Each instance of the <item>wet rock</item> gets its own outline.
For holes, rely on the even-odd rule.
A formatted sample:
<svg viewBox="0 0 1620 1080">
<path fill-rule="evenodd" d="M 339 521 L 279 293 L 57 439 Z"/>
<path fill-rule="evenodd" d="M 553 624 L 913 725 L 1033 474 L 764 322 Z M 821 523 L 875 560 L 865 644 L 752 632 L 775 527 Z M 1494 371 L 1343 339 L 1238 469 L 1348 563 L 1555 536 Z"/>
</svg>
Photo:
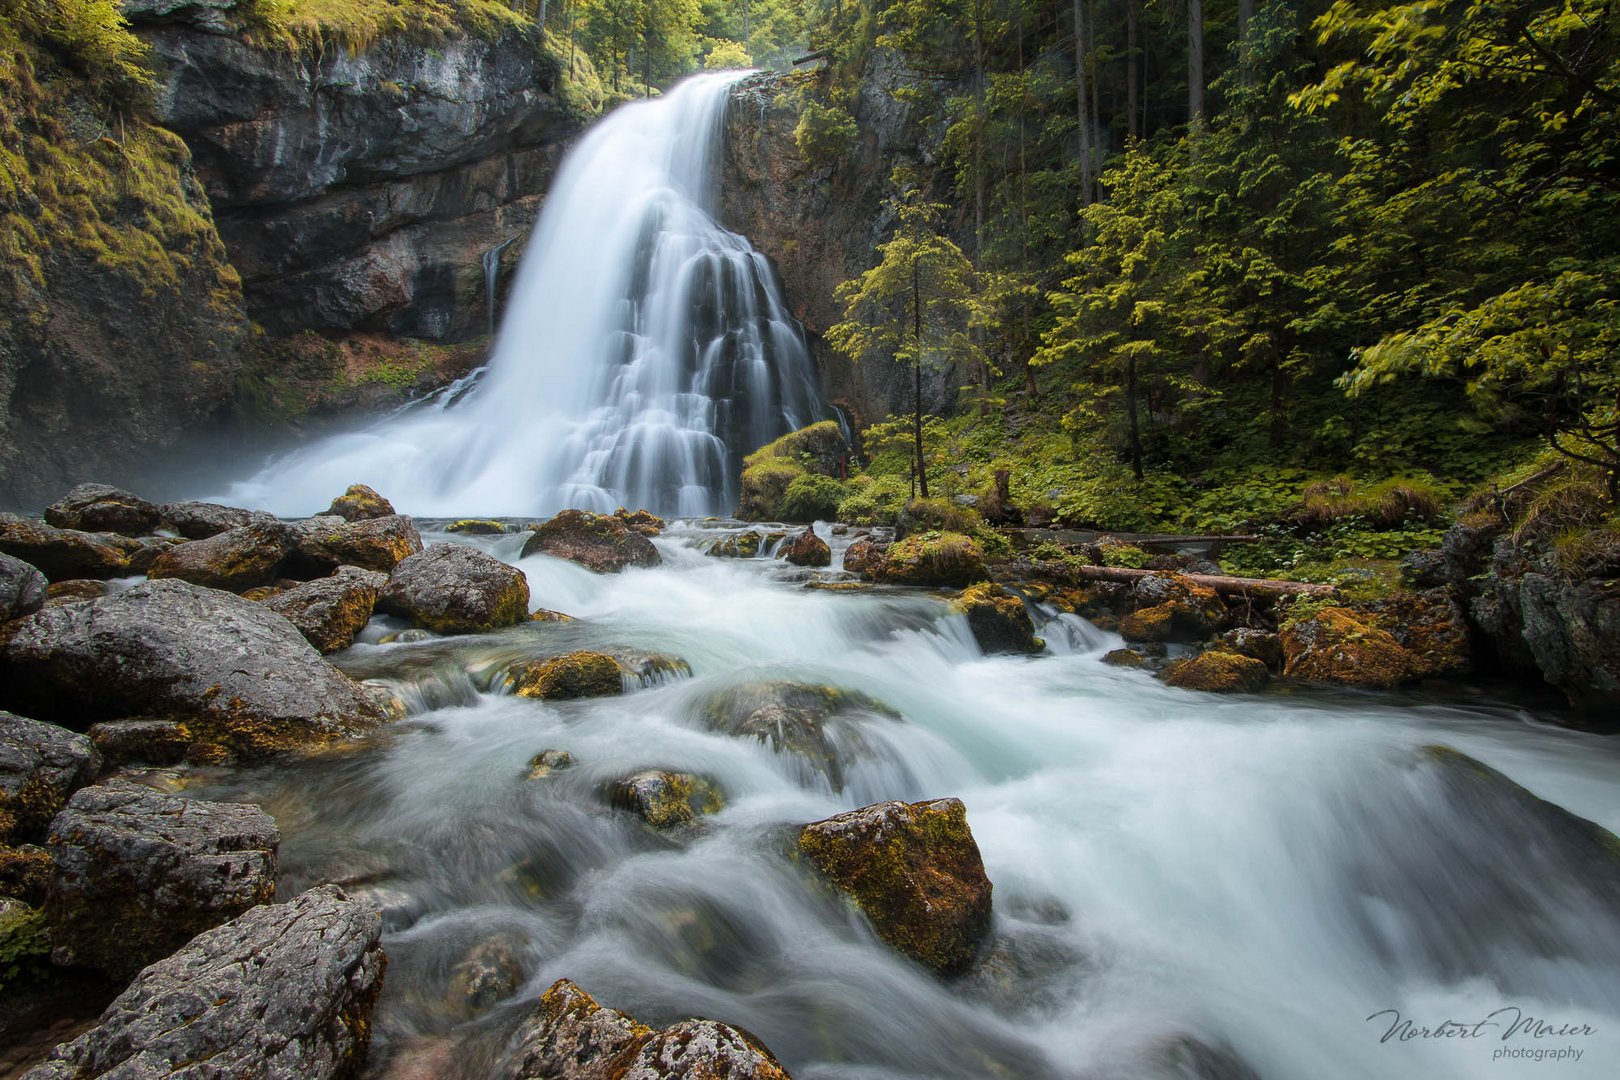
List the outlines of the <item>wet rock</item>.
<svg viewBox="0 0 1620 1080">
<path fill-rule="evenodd" d="M 813 529 L 808 529 L 792 539 L 778 552 L 778 556 L 797 566 L 808 567 L 825 567 L 831 565 L 831 550 L 827 543 L 816 534 Z"/>
<path fill-rule="evenodd" d="M 380 945 L 381 923 L 376 913 L 349 899 L 339 887 L 326 885 L 301 894 L 289 903 L 257 907 L 196 937 L 173 955 L 147 967 L 107 1009 L 97 1027 L 52 1051 L 49 1059 L 27 1075 L 34 1080 L 82 1080 L 102 1076 L 141 1078 L 185 1075 L 323 1080 L 359 1074 L 369 1041 L 371 1010 L 381 989 L 385 958 Z"/>
<path fill-rule="evenodd" d="M 288 564 L 300 571 L 296 576 L 310 578 L 326 576 L 343 564 L 386 573 L 390 572 L 404 559 L 423 551 L 423 544 L 418 531 L 409 517 L 398 515 L 348 522 L 334 515 L 324 515 L 296 524 L 296 557 Z"/>
<path fill-rule="evenodd" d="M 369 486 L 357 484 L 349 487 L 344 494 L 335 499 L 322 514 L 340 517 L 346 521 L 353 522 L 378 519 L 395 515 L 396 511 L 390 502 Z"/>
<path fill-rule="evenodd" d="M 543 554 L 575 562 L 597 573 L 619 572 L 630 566 L 649 567 L 660 565 L 662 560 L 656 548 L 648 538 L 616 517 L 596 514 L 581 510 L 566 510 L 537 527 L 522 549 L 522 557 Z"/>
<path fill-rule="evenodd" d="M 48 847 L 55 867 L 46 908 L 53 930 L 53 960 L 62 965 L 93 967 L 123 978 L 170 953 L 197 934 L 271 899 L 274 893 L 279 834 L 273 820 L 256 806 L 187 800 L 124 781 L 115 780 L 77 792 L 51 825 Z"/>
<path fill-rule="evenodd" d="M 988 579 L 982 551 L 976 541 L 964 535 L 950 532 L 928 532 L 909 536 L 890 545 L 885 551 L 881 567 L 877 572 L 879 579 L 887 583 L 903 585 L 965 587 Z"/>
<path fill-rule="evenodd" d="M 875 804 L 804 826 L 797 841 L 800 853 L 865 913 L 879 937 L 901 953 L 942 975 L 957 974 L 971 963 L 990 928 L 992 889 L 959 799 L 942 799 L 910 804 L 894 801 Z"/>
<path fill-rule="evenodd" d="M 52 581 L 80 578 L 106 579 L 142 572 L 142 561 L 152 553 L 137 540 L 112 533 L 93 533 L 55 528 L 37 521 L 12 514 L 0 513 L 0 552 L 32 565 Z"/>
<path fill-rule="evenodd" d="M 657 1031 L 616 1010 L 603 1008 L 576 984 L 564 978 L 551 986 L 511 1039 L 508 1055 L 511 1065 L 502 1075 L 513 1080 L 655 1080 L 686 1076 L 694 1080 L 790 1080 L 789 1075 L 756 1036 L 713 1020 L 688 1020 Z"/>
<path fill-rule="evenodd" d="M 515 693 L 519 696 L 552 700 L 566 700 L 621 695 L 624 691 L 624 674 L 619 663 L 614 657 L 599 652 L 577 651 L 561 656 L 532 661 L 515 666 L 511 673 Z"/>
<path fill-rule="evenodd" d="M 664 519 L 643 508 L 632 512 L 621 506 L 616 511 L 614 516 L 634 531 L 650 537 L 660 535 L 667 526 Z"/>
<path fill-rule="evenodd" d="M 106 582 L 87 579 L 73 579 L 66 581 L 53 583 L 48 586 L 47 591 L 46 606 L 54 606 L 99 598 L 110 594 L 111 589 Z"/>
<path fill-rule="evenodd" d="M 36 568 L 25 561 L 0 553 L 0 624 L 24 616 L 38 610 L 44 605 L 49 594 L 46 577 Z"/>
<path fill-rule="evenodd" d="M 1113 666 L 1133 668 L 1140 668 L 1145 664 L 1146 660 L 1143 654 L 1133 649 L 1125 648 L 1110 650 L 1100 659 L 1103 663 Z"/>
<path fill-rule="evenodd" d="M 521 987 L 525 976 L 518 942 L 507 936 L 499 936 L 479 943 L 450 970 L 450 991 L 453 1002 L 464 1008 L 475 1010 L 485 1009 L 514 994 Z"/>
<path fill-rule="evenodd" d="M 892 708 L 863 694 L 834 687 L 781 680 L 766 680 L 745 683 L 719 691 L 702 705 L 702 722 L 711 730 L 769 745 L 775 753 L 793 755 L 805 764 L 812 776 L 824 777 L 833 791 L 843 791 L 847 766 L 870 752 L 863 730 L 868 723 L 898 721 L 901 717 Z"/>
<path fill-rule="evenodd" d="M 1410 551 L 1399 562 L 1399 573 L 1402 580 L 1408 586 L 1420 589 L 1428 589 L 1445 585 L 1448 579 L 1445 556 L 1441 551 Z"/>
<path fill-rule="evenodd" d="M 863 538 L 851 542 L 845 550 L 843 560 L 843 570 L 869 577 L 882 567 L 888 547 Z"/>
<path fill-rule="evenodd" d="M 1222 649 L 1213 649 L 1196 655 L 1179 658 L 1168 665 L 1160 676 L 1165 683 L 1176 688 L 1218 693 L 1241 693 L 1259 691 L 1270 681 L 1270 673 L 1265 663 L 1258 659 Z"/>
<path fill-rule="evenodd" d="M 699 815 L 717 812 L 723 805 L 723 797 L 712 782 L 692 774 L 659 770 L 648 770 L 623 778 L 610 786 L 609 801 L 615 808 L 630 811 L 654 828 L 663 829 L 689 822 Z"/>
<path fill-rule="evenodd" d="M 507 531 L 505 526 L 497 521 L 478 519 L 464 519 L 453 522 L 445 527 L 445 532 L 462 535 L 501 535 Z"/>
<path fill-rule="evenodd" d="M 1044 642 L 1035 636 L 1033 623 L 1022 600 L 1001 586 L 990 583 L 981 583 L 966 590 L 950 604 L 952 611 L 966 616 L 970 630 L 982 651 L 987 654 L 1010 653 L 1036 653 L 1044 650 Z"/>
<path fill-rule="evenodd" d="M 1061 1008 L 1072 989 L 1074 972 L 1084 959 L 1060 932 L 1050 927 L 1015 923 L 991 937 L 956 985 L 962 993 L 1016 1016 L 1054 1012 Z"/>
<path fill-rule="evenodd" d="M 48 524 L 57 528 L 94 532 L 111 532 L 134 536 L 146 535 L 156 530 L 162 521 L 162 514 L 158 507 L 126 491 L 105 484 L 85 483 L 74 487 L 56 502 L 46 508 L 42 516 Z"/>
<path fill-rule="evenodd" d="M 248 758 L 333 742 L 370 729 L 383 719 L 353 681 L 326 662 L 284 618 L 240 597 L 174 580 L 148 582 L 105 598 L 43 610 L 17 622 L 0 652 L 0 703 L 40 718 L 83 728 L 99 721 L 160 714 L 185 723 L 199 740 Z"/>
<path fill-rule="evenodd" d="M 131 764 L 156 765 L 172 765 L 181 762 L 196 739 L 189 728 L 179 721 L 157 718 L 100 722 L 91 726 L 86 734 L 108 768 Z"/>
<path fill-rule="evenodd" d="M 749 531 L 722 538 L 709 546 L 705 554 L 715 557 L 752 559 L 758 556 L 761 545 L 761 536 L 758 532 Z"/>
<path fill-rule="evenodd" d="M 1125 616 L 1121 623 L 1121 634 L 1129 640 L 1165 641 L 1201 641 L 1214 635 L 1226 621 L 1228 614 L 1225 606 L 1213 589 L 1198 584 L 1180 573 L 1154 573 L 1137 581 L 1131 592 L 1138 610 Z"/>
<path fill-rule="evenodd" d="M 102 759 L 90 739 L 62 728 L 0 711 L 0 843 L 7 844 L 43 839 L 52 818 L 60 811 L 74 792 L 95 780 L 101 771 Z"/>
<path fill-rule="evenodd" d="M 0 993 L 37 981 L 47 976 L 49 970 L 50 934 L 44 914 L 32 905 L 0 893 Z"/>
<path fill-rule="evenodd" d="M 25 844 L 13 847 L 0 844 L 0 895 L 17 897 L 36 907 L 42 906 L 48 893 L 53 864 L 48 851 L 39 845 Z"/>
<path fill-rule="evenodd" d="M 1260 660 L 1272 671 L 1281 671 L 1284 659 L 1280 636 L 1273 632 L 1248 628 L 1237 628 L 1222 634 L 1219 640 L 1223 647 L 1229 651 Z"/>
<path fill-rule="evenodd" d="M 1166 1080 L 1260 1080 L 1259 1074 L 1227 1047 L 1213 1045 L 1188 1034 L 1176 1034 L 1161 1038 L 1148 1048 L 1144 1062 L 1136 1066 L 1131 1076 L 1140 1073 L 1143 1064 L 1150 1071 L 1145 1075 Z"/>
<path fill-rule="evenodd" d="M 543 779 L 559 771 L 572 767 L 575 762 L 574 756 L 565 750 L 548 749 L 535 754 L 530 760 L 525 779 L 532 780 Z"/>
<path fill-rule="evenodd" d="M 1359 619 L 1353 611 L 1338 607 L 1330 607 L 1284 623 L 1279 631 L 1285 659 L 1283 677 L 1369 687 L 1390 687 L 1411 680 L 1418 669 L 1417 659 L 1389 634 Z"/>
<path fill-rule="evenodd" d="M 1413 677 L 1464 675 L 1472 671 L 1474 646 L 1466 615 L 1448 589 L 1436 588 L 1422 593 L 1408 594 L 1357 605 L 1357 613 L 1369 617 L 1373 625 L 1386 632 L 1413 656 Z"/>
<path fill-rule="evenodd" d="M 162 519 L 187 540 L 200 540 L 234 529 L 252 525 L 270 524 L 276 521 L 274 516 L 265 512 L 249 510 L 193 500 L 164 504 L 160 509 Z"/>
<path fill-rule="evenodd" d="M 564 623 L 577 621 L 574 617 L 563 613 L 543 608 L 539 608 L 530 613 L 528 621 L 541 623 L 556 622 Z"/>
<path fill-rule="evenodd" d="M 525 575 L 519 570 L 479 550 L 464 545 L 438 544 L 400 561 L 376 599 L 377 610 L 409 618 L 422 627 L 441 634 L 476 633 L 524 622 L 528 617 L 529 589 Z"/>
<path fill-rule="evenodd" d="M 1174 633 L 1175 607 L 1167 603 L 1130 612 L 1119 620 L 1118 631 L 1127 642 L 1162 642 L 1170 640 Z"/>
<path fill-rule="evenodd" d="M 294 534 L 291 528 L 279 522 L 250 525 L 225 531 L 207 539 L 187 542 L 166 550 L 151 565 L 147 574 L 152 579 L 175 578 L 211 588 L 234 592 L 270 584 L 280 576 L 281 568 L 294 549 Z"/>
<path fill-rule="evenodd" d="M 384 574 L 355 567 L 342 567 L 331 577 L 311 581 L 277 593 L 263 601 L 266 608 L 284 616 L 322 653 L 330 653 L 349 647 L 370 619 L 380 590 L 388 583 L 388 577 Z"/>
</svg>

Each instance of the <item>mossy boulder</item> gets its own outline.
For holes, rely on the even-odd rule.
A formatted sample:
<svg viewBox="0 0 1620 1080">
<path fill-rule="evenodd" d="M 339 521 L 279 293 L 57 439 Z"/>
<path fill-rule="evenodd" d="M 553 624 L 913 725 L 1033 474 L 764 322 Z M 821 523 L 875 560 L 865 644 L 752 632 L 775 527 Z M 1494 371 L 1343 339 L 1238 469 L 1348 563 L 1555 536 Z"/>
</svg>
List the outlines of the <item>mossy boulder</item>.
<svg viewBox="0 0 1620 1080">
<path fill-rule="evenodd" d="M 37 718 L 79 728 L 101 721 L 159 715 L 185 722 L 200 742 L 248 759 L 325 744 L 370 730 L 384 719 L 355 682 L 327 663 L 287 620 L 243 598 L 176 580 L 158 580 L 91 601 L 44 609 L 14 623 L 0 651 L 0 703 Z"/>
<path fill-rule="evenodd" d="M 1012 653 L 1038 653 L 1044 649 L 1044 642 L 1035 636 L 1033 622 L 1023 601 L 1000 585 L 986 582 L 969 587 L 951 603 L 951 610 L 966 617 L 970 631 L 983 652 L 987 654 Z"/>
<path fill-rule="evenodd" d="M 803 567 L 827 567 L 832 563 L 830 546 L 810 528 L 806 528 L 803 532 L 787 541 L 779 551 L 777 555 L 792 564 Z"/>
<path fill-rule="evenodd" d="M 798 850 L 803 857 L 862 910 L 880 938 L 896 950 L 941 975 L 956 974 L 968 968 L 991 927 L 991 885 L 959 799 L 942 799 L 911 804 L 895 801 L 875 804 L 803 826 L 798 836 Z"/>
<path fill-rule="evenodd" d="M 379 592 L 389 580 L 387 575 L 355 567 L 342 567 L 331 577 L 308 582 L 276 593 L 263 601 L 266 608 L 288 618 L 314 647 L 324 654 L 347 648 L 371 618 Z"/>
<path fill-rule="evenodd" d="M 757 557 L 760 551 L 762 538 L 758 532 L 748 531 L 721 538 L 710 544 L 705 553 L 713 557 L 750 559 Z"/>
<path fill-rule="evenodd" d="M 438 633 L 451 634 L 483 632 L 527 621 L 529 614 L 529 587 L 524 572 L 478 549 L 458 544 L 436 544 L 399 562 L 376 597 L 376 610 L 409 618 L 419 626 Z"/>
<path fill-rule="evenodd" d="M 462 519 L 451 523 L 445 527 L 445 531 L 452 534 L 467 535 L 501 535 L 507 531 L 505 526 L 498 521 L 479 519 Z"/>
<path fill-rule="evenodd" d="M 43 517 L 47 523 L 57 528 L 94 532 L 111 532 L 134 536 L 146 535 L 155 531 L 164 519 L 159 507 L 126 491 L 105 484 L 85 483 L 76 486 L 44 510 Z"/>
<path fill-rule="evenodd" d="M 712 1020 L 688 1019 L 658 1031 L 617 1010 L 604 1008 L 576 984 L 564 978 L 551 986 L 514 1034 L 508 1048 L 508 1063 L 501 1075 L 525 1078 L 631 1078 L 680 1077 L 695 1080 L 790 1080 L 789 1075 L 762 1042 L 746 1031 Z"/>
<path fill-rule="evenodd" d="M 614 657 L 599 652 L 576 651 L 560 656 L 532 661 L 516 666 L 511 671 L 514 693 L 519 696 L 552 700 L 567 700 L 620 695 L 624 693 L 624 671 Z"/>
<path fill-rule="evenodd" d="M 1274 673 L 1282 670 L 1284 659 L 1280 636 L 1275 632 L 1244 627 L 1240 627 L 1226 632 L 1219 637 L 1221 648 L 1260 660 Z"/>
<path fill-rule="evenodd" d="M 880 571 L 886 557 L 887 545 L 883 545 L 867 538 L 858 538 L 850 543 L 845 550 L 842 562 L 844 571 L 869 577 L 874 576 Z"/>
<path fill-rule="evenodd" d="M 1171 640 L 1174 632 L 1175 605 L 1170 602 L 1130 612 L 1119 620 L 1119 633 L 1128 642 L 1163 642 Z"/>
<path fill-rule="evenodd" d="M 1108 651 L 1100 658 L 1103 663 L 1112 666 L 1130 668 L 1142 668 L 1146 662 L 1146 657 L 1140 652 L 1134 649 L 1126 648 L 1121 648 Z"/>
<path fill-rule="evenodd" d="M 901 585 L 966 587 L 989 579 L 982 550 L 976 541 L 963 534 L 948 532 L 928 532 L 912 535 L 890 545 L 884 553 L 882 565 L 875 575 L 884 583 Z"/>
<path fill-rule="evenodd" d="M 575 763 L 574 755 L 566 751 L 558 749 L 547 749 L 539 752 L 530 759 L 525 777 L 528 781 L 544 779 L 558 772 L 572 767 Z"/>
<path fill-rule="evenodd" d="M 146 765 L 171 765 L 181 762 L 195 741 L 195 737 L 186 725 L 178 721 L 161 718 L 138 718 L 129 720 L 107 721 L 92 725 L 86 734 L 107 767 L 135 764 Z"/>
<path fill-rule="evenodd" d="M 0 553 L 0 624 L 24 616 L 40 609 L 45 603 L 49 595 L 49 587 L 45 576 L 35 567 L 25 561 Z"/>
<path fill-rule="evenodd" d="M 48 893 L 53 865 L 48 850 L 33 844 L 24 844 L 13 847 L 0 843 L 0 895 L 17 897 L 35 906 L 42 906 Z"/>
<path fill-rule="evenodd" d="M 660 535 L 667 526 L 666 520 L 643 508 L 632 512 L 621 506 L 615 512 L 614 517 L 636 532 L 648 537 Z"/>
<path fill-rule="evenodd" d="M 338 566 L 349 565 L 386 573 L 391 572 L 402 560 L 423 551 L 423 543 L 412 519 L 402 515 L 392 515 L 349 522 L 335 515 L 323 515 L 295 524 L 296 551 L 288 566 L 295 571 L 291 576 L 308 579 L 330 575 Z"/>
<path fill-rule="evenodd" d="M 724 805 L 723 795 L 713 782 L 690 773 L 654 769 L 640 772 L 623 778 L 610 785 L 608 796 L 612 807 L 631 812 L 655 829 L 665 829 L 691 822 L 698 816 L 718 812 Z"/>
<path fill-rule="evenodd" d="M 1467 617 L 1449 590 L 1436 588 L 1420 593 L 1408 593 L 1356 605 L 1353 610 L 1363 615 L 1376 627 L 1386 632 L 1415 658 L 1414 677 L 1465 675 L 1473 670 L 1474 641 Z"/>
<path fill-rule="evenodd" d="M 1196 583 L 1182 573 L 1156 572 L 1138 580 L 1132 589 L 1132 599 L 1139 611 L 1154 613 L 1137 623 L 1122 621 L 1122 634 L 1129 640 L 1147 640 L 1202 641 L 1218 633 L 1229 617 L 1224 603 L 1213 589 Z M 1164 636 L 1132 637 L 1136 631 Z"/>
<path fill-rule="evenodd" d="M 0 711 L 0 845 L 42 840 L 53 817 L 64 807 L 72 793 L 96 780 L 102 768 L 101 756 L 88 738 L 61 727 Z"/>
<path fill-rule="evenodd" d="M 832 686 L 781 680 L 758 680 L 729 687 L 714 694 L 701 703 L 699 717 L 706 728 L 740 738 L 752 739 L 803 764 L 803 782 L 823 779 L 834 792 L 845 789 L 847 768 L 872 752 L 865 731 L 870 724 L 899 721 L 900 715 L 889 706 L 866 695 Z"/>
<path fill-rule="evenodd" d="M 59 964 L 92 967 L 124 979 L 203 932 L 256 905 L 269 902 L 274 893 L 279 834 L 272 819 L 255 806 L 184 799 L 124 781 L 115 780 L 79 791 L 52 823 L 48 845 L 54 866 L 46 910 L 52 927 L 54 960 Z"/>
<path fill-rule="evenodd" d="M 234 592 L 268 585 L 280 578 L 282 567 L 295 548 L 295 537 L 292 528 L 278 522 L 234 528 L 206 539 L 183 543 L 162 552 L 147 571 L 152 579 L 174 578 L 211 588 Z"/>
<path fill-rule="evenodd" d="M 335 498 L 324 514 L 340 517 L 349 522 L 379 519 L 395 515 L 396 511 L 389 501 L 369 486 L 357 484 L 349 487 L 344 494 Z"/>
<path fill-rule="evenodd" d="M 536 527 L 522 549 L 521 557 L 543 554 L 572 561 L 597 573 L 618 573 L 629 567 L 655 567 L 663 562 L 658 550 L 647 537 L 618 518 L 582 510 L 566 510 Z"/>
<path fill-rule="evenodd" d="M 741 497 L 737 511 L 738 518 L 754 521 L 811 520 L 829 507 L 836 509 L 838 499 L 832 496 L 832 486 L 803 478 L 820 477 L 835 482 L 848 447 L 837 421 L 820 422 L 783 436 L 746 456 L 741 480 Z M 789 490 L 797 481 L 799 485 L 792 507 L 788 505 Z"/>
<path fill-rule="evenodd" d="M 1270 673 L 1265 663 L 1258 659 L 1222 649 L 1214 649 L 1192 656 L 1182 657 L 1170 663 L 1159 676 L 1168 685 L 1184 689 L 1218 693 L 1238 693 L 1259 691 L 1270 681 Z"/>
<path fill-rule="evenodd" d="M 193 501 L 183 501 L 163 505 L 160 509 L 163 520 L 184 538 L 191 540 L 205 539 L 228 530 L 256 524 L 267 524 L 275 521 L 274 516 L 265 512 L 249 510 L 212 503 Z"/>
<path fill-rule="evenodd" d="M 1283 675 L 1288 678 L 1379 688 L 1391 687 L 1413 679 L 1421 668 L 1417 659 L 1388 633 L 1372 625 L 1354 612 L 1343 607 L 1328 607 L 1286 622 L 1279 628 L 1284 658 Z"/>
<path fill-rule="evenodd" d="M 157 552 L 135 539 L 112 533 L 95 533 L 55 528 L 33 519 L 0 512 L 0 552 L 32 565 L 52 582 L 80 578 L 103 579 L 126 576 L 143 572 Z"/>
<path fill-rule="evenodd" d="M 51 948 L 49 930 L 44 913 L 23 901 L 0 895 L 0 996 L 9 990 L 38 981 L 48 975 Z"/>
</svg>

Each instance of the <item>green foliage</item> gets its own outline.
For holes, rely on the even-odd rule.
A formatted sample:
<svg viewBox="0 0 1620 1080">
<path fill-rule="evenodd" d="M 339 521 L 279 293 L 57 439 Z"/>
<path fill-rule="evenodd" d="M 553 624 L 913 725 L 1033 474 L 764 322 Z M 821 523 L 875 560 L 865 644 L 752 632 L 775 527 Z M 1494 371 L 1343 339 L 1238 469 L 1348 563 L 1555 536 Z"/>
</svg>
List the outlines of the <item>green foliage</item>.
<svg viewBox="0 0 1620 1080">
<path fill-rule="evenodd" d="M 1374 529 L 1389 530 L 1405 525 L 1431 524 L 1441 517 L 1446 492 L 1430 477 L 1391 478 L 1374 484 L 1359 484 L 1350 476 L 1340 475 L 1330 479 L 1312 482 L 1303 489 L 1301 505 L 1292 517 L 1306 529 L 1320 529 L 1347 519 L 1355 519 Z"/>
<path fill-rule="evenodd" d="M 901 476 L 860 474 L 848 482 L 845 495 L 838 505 L 836 514 L 837 520 L 858 525 L 897 525 L 901 514 L 910 498 L 910 485 Z"/>
<path fill-rule="evenodd" d="M 827 106 L 812 98 L 804 103 L 794 135 L 799 150 L 809 164 L 818 165 L 832 164 L 847 155 L 858 139 L 858 128 L 852 116 L 843 108 L 835 104 Z"/>
<path fill-rule="evenodd" d="M 780 504 L 782 520 L 794 522 L 805 522 L 835 519 L 844 495 L 844 485 L 837 480 L 826 476 L 806 473 L 795 477 L 786 487 Z"/>
<path fill-rule="evenodd" d="M 389 38 L 425 41 L 440 41 L 465 34 L 491 38 L 505 30 L 529 27 L 532 23 L 522 11 L 495 0 L 249 0 L 245 12 L 259 40 L 295 47 L 330 42 L 357 53 Z"/>
<path fill-rule="evenodd" d="M 15 901 L 8 901 L 9 907 L 0 912 L 0 992 L 21 981 L 40 976 L 49 970 L 50 939 L 44 913 Z"/>
<path fill-rule="evenodd" d="M 1137 569 L 1141 569 L 1146 567 L 1151 557 L 1145 550 L 1138 546 L 1129 544 L 1110 537 L 1104 537 L 1098 546 L 1104 566 Z"/>
<path fill-rule="evenodd" d="M 754 66 L 746 47 L 740 42 L 724 38 L 709 40 L 704 59 L 704 68 L 708 70 L 733 69 L 746 69 Z"/>
</svg>

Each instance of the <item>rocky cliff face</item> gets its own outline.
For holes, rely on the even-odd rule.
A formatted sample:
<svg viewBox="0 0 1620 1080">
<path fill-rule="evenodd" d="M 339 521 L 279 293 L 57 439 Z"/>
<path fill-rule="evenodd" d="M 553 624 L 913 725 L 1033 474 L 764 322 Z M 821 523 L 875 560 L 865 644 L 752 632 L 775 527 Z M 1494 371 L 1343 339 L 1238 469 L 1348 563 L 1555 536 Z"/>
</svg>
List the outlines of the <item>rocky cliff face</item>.
<svg viewBox="0 0 1620 1080">
<path fill-rule="evenodd" d="M 226 0 L 181 5 L 172 0 L 139 0 L 133 25 L 152 47 L 161 76 L 157 113 L 190 147 L 228 251 L 241 274 L 249 314 L 277 334 L 312 328 L 323 333 L 374 331 L 439 340 L 460 340 L 483 332 L 486 324 L 482 253 L 527 233 L 566 141 L 584 122 L 559 93 L 559 68 L 530 31 L 513 27 L 486 38 L 469 35 L 432 43 L 385 39 L 353 54 L 339 46 L 294 48 L 250 44 Z"/>
<path fill-rule="evenodd" d="M 806 74 L 758 74 L 735 87 L 726 118 L 726 143 L 722 171 L 722 219 L 725 226 L 744 235 L 777 266 L 790 308 L 807 329 L 820 368 L 826 397 L 853 410 L 864 424 L 891 412 L 909 411 L 912 391 L 910 369 L 884 364 L 855 365 L 834 353 L 821 339 L 826 329 L 843 317 L 834 293 L 839 284 L 862 273 L 876 261 L 875 248 L 887 238 L 894 218 L 884 201 L 893 193 L 889 175 L 897 166 L 912 166 L 925 174 L 934 168 L 934 133 L 919 129 L 902 97 L 896 93 L 915 78 L 891 54 L 879 49 L 868 61 L 853 112 L 861 137 L 847 157 L 828 164 L 811 164 L 800 151 L 793 134 L 798 121 L 797 92 L 807 81 Z M 950 373 L 935 373 L 925 378 L 924 409 L 937 412 L 958 380 Z"/>
</svg>

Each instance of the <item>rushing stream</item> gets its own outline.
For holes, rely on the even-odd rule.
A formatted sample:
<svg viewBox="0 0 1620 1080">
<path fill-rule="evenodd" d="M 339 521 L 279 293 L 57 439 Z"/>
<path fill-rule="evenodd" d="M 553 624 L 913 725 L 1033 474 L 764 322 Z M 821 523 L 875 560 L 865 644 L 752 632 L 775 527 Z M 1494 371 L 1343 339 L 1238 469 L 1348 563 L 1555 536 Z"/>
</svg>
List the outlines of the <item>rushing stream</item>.
<svg viewBox="0 0 1620 1080">
<path fill-rule="evenodd" d="M 571 977 L 604 1002 L 653 1023 L 706 1014 L 753 1030 L 799 1078 L 1246 1076 L 1220 1068 L 1235 1057 L 1266 1078 L 1609 1077 L 1620 1058 L 1620 914 L 1612 881 L 1573 861 L 1523 807 L 1459 800 L 1416 750 L 1443 741 L 1578 814 L 1620 829 L 1620 754 L 1612 741 L 1550 726 L 1510 709 L 1440 706 L 1395 696 L 1296 691 L 1230 698 L 1181 691 L 1097 661 L 1117 640 L 1067 615 L 1045 623 L 1045 656 L 986 659 L 939 599 L 926 593 L 805 589 L 805 574 L 773 559 L 714 559 L 698 550 L 714 526 L 679 526 L 657 541 L 666 565 L 602 577 L 544 555 L 521 560 L 537 604 L 580 617 L 478 637 L 381 644 L 382 624 L 336 661 L 354 675 L 389 682 L 412 713 L 366 743 L 299 763 L 197 776 L 189 793 L 262 802 L 283 830 L 281 894 L 332 879 L 384 906 L 389 972 L 375 1021 L 372 1075 L 482 1077 L 520 1016 L 555 978 Z M 962 798 L 995 889 L 993 959 L 958 982 L 944 982 L 899 958 L 790 856 L 789 826 L 882 799 Z M 808 757 L 711 730 L 705 719 L 729 691 L 756 680 L 791 680 L 861 692 L 873 699 L 827 725 L 840 787 Z M 507 694 L 500 674 L 512 660 L 584 647 L 681 657 L 692 669 L 651 675 L 621 697 L 554 704 Z M 662 834 L 607 804 L 604 786 L 645 767 L 682 769 L 713 780 L 726 798 L 719 813 Z M 1393 1008 L 1419 1025 L 1477 1021 L 1505 1006 L 1589 1034 L 1380 1041 Z M 529 760 L 545 748 L 569 751 L 574 765 L 531 780 Z M 491 959 L 507 977 L 479 1002 L 468 972 Z M 1580 1050 L 1581 1060 L 1492 1059 L 1503 1050 Z M 475 541 L 515 561 L 521 536 Z"/>
</svg>

